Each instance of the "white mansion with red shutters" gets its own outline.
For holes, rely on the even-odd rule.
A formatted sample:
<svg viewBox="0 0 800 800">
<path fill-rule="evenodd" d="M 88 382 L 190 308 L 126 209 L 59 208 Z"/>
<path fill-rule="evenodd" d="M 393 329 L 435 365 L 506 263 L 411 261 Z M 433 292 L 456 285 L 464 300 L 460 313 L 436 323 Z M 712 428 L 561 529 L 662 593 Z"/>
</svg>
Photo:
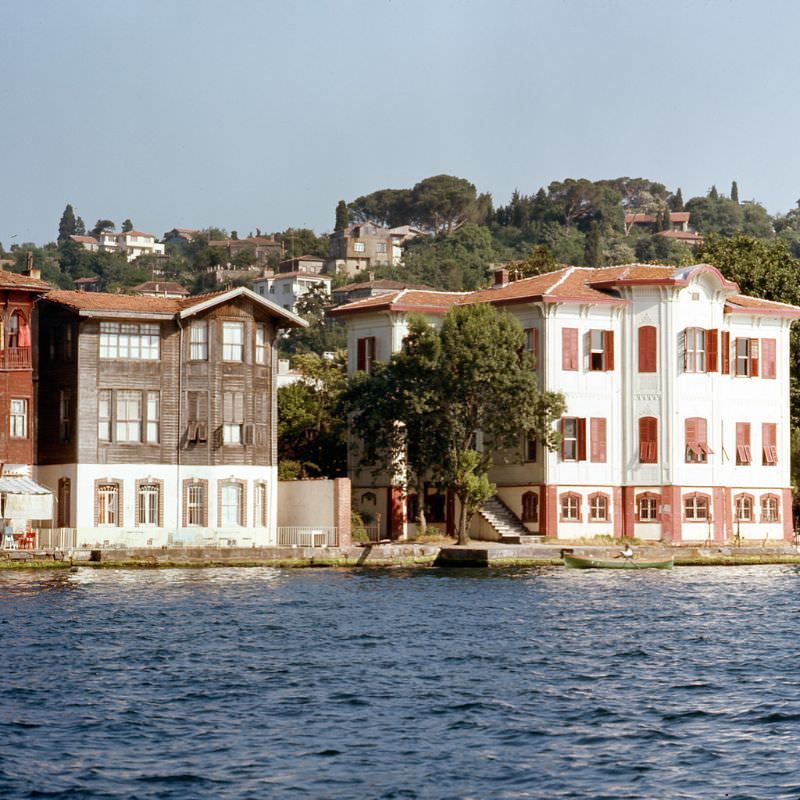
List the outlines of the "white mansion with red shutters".
<svg viewBox="0 0 800 800">
<path fill-rule="evenodd" d="M 497 462 L 490 475 L 500 499 L 531 533 L 568 539 L 603 534 L 676 543 L 790 537 L 792 528 L 789 439 L 789 329 L 800 308 L 740 295 L 738 287 L 710 265 L 682 267 L 635 265 L 603 268 L 569 268 L 508 283 L 506 271 L 497 271 L 495 287 L 470 293 L 405 290 L 352 302 L 329 313 L 347 321 L 351 372 L 369 368 L 373 359 L 386 360 L 401 347 L 409 313 L 422 312 L 435 325 L 452 305 L 486 301 L 509 311 L 526 330 L 541 388 L 564 393 L 567 413 L 559 422 L 563 440 L 559 452 L 547 451 L 521 431 L 519 452 Z M 408 533 L 420 497 L 403 498 L 400 490 L 352 463 L 353 495 L 363 511 L 380 516 L 383 529 L 396 538 Z M 453 501 L 429 488 L 424 499 L 431 519 L 452 525 Z M 472 535 L 492 535 L 476 516 Z"/>
</svg>

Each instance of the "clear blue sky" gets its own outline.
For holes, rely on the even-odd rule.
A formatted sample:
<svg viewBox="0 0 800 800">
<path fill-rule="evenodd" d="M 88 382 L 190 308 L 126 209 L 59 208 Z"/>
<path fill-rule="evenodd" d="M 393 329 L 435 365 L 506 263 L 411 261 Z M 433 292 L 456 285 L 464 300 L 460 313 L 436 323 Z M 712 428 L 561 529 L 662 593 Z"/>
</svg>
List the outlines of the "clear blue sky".
<svg viewBox="0 0 800 800">
<path fill-rule="evenodd" d="M 68 201 L 91 228 L 97 218 L 132 219 L 136 227 L 159 235 L 173 227 L 280 230 L 291 225 L 331 230 L 336 202 L 386 187 L 408 187 L 424 177 L 445 172 L 467 178 L 502 205 L 516 187 L 528 194 L 557 178 L 643 176 L 682 188 L 685 199 L 715 184 L 725 194 L 736 178 L 742 199 L 758 199 L 773 213 L 790 209 L 800 195 L 799 4 L 790 0 L 667 0 L 493 0 L 339 0 L 333 1 L 213 0 L 0 0 L 0 241 L 7 248 L 15 242 L 54 240 L 62 210 Z"/>
</svg>

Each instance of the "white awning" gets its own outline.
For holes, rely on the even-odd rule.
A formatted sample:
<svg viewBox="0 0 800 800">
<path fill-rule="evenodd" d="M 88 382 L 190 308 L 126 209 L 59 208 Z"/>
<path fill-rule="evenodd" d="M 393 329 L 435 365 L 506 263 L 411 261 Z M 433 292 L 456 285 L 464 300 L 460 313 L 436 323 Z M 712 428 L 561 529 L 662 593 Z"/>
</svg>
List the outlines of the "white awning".
<svg viewBox="0 0 800 800">
<path fill-rule="evenodd" d="M 53 511 L 53 496 L 50 490 L 38 484 L 28 477 L 11 477 L 5 476 L 0 478 L 0 494 L 3 500 L 3 517 L 13 519 L 39 520 L 52 519 Z"/>
</svg>

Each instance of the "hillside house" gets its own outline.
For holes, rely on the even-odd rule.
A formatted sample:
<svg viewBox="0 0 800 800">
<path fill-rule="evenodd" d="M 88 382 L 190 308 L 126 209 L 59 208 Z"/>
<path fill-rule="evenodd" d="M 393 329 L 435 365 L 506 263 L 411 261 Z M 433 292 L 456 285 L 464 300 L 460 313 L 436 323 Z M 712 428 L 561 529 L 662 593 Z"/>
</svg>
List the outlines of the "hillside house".
<svg viewBox="0 0 800 800">
<path fill-rule="evenodd" d="M 326 275 L 297 271 L 295 272 L 281 273 L 257 279 L 253 283 L 253 291 L 260 296 L 266 297 L 286 310 L 295 311 L 299 300 L 307 293 L 319 286 L 328 298 L 333 277 Z"/>
<path fill-rule="evenodd" d="M 602 534 L 673 543 L 791 538 L 793 528 L 790 484 L 789 329 L 800 308 L 744 296 L 712 266 L 701 264 L 682 268 L 633 264 L 599 269 L 572 267 L 512 282 L 499 270 L 495 287 L 468 294 L 405 290 L 353 302 L 328 312 L 348 325 L 349 371 L 369 370 L 373 360 L 386 360 L 401 347 L 409 312 L 422 312 L 434 326 L 454 303 L 488 302 L 509 312 L 525 330 L 541 389 L 564 392 L 568 409 L 558 425 L 562 440 L 559 452 L 550 452 L 521 430 L 519 450 L 498 460 L 490 474 L 499 498 L 531 533 L 566 539 Z M 420 497 L 405 498 L 389 479 L 350 463 L 354 499 L 363 511 L 382 514 L 384 531 L 401 538 L 408 530 Z M 431 490 L 424 501 L 435 520 L 452 527 L 454 502 Z M 494 538 L 484 521 L 476 516 L 472 535 Z"/>
</svg>

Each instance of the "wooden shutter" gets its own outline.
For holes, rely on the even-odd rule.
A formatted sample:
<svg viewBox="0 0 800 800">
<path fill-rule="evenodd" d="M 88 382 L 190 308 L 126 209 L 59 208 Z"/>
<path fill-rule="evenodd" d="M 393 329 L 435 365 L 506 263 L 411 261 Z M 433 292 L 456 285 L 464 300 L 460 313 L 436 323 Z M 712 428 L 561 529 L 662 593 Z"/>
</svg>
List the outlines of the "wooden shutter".
<svg viewBox="0 0 800 800">
<path fill-rule="evenodd" d="M 766 379 L 776 379 L 776 340 L 773 338 L 761 339 L 761 345 L 762 377 Z"/>
<path fill-rule="evenodd" d="M 706 372 L 716 372 L 718 369 L 718 329 L 710 329 L 706 331 Z"/>
<path fill-rule="evenodd" d="M 243 423 L 245 415 L 244 408 L 244 392 L 233 392 L 233 398 L 234 406 L 233 411 L 234 415 L 233 422 L 239 423 Z"/>
<path fill-rule="evenodd" d="M 566 422 L 566 418 L 562 417 L 561 420 L 561 457 L 562 461 L 565 460 L 565 442 Z"/>
<path fill-rule="evenodd" d="M 750 377 L 758 377 L 759 373 L 759 340 L 756 338 L 749 339 L 749 342 Z"/>
<path fill-rule="evenodd" d="M 651 373 L 657 371 L 657 338 L 655 326 L 640 326 L 638 330 L 638 369 L 640 373 Z"/>
<path fill-rule="evenodd" d="M 226 422 L 234 422 L 234 392 L 223 392 L 223 420 Z"/>
<path fill-rule="evenodd" d="M 657 463 L 657 420 L 653 417 L 642 417 L 639 421 L 640 461 L 642 463 Z"/>
<path fill-rule="evenodd" d="M 364 338 L 359 338 L 357 341 L 357 371 L 366 371 L 366 344 L 367 340 Z"/>
<path fill-rule="evenodd" d="M 688 329 L 684 329 L 683 334 L 683 370 L 685 373 L 688 369 Z"/>
<path fill-rule="evenodd" d="M 772 465 L 777 464 L 776 427 L 776 423 L 762 423 L 762 463 L 766 465 Z"/>
<path fill-rule="evenodd" d="M 367 371 L 371 371 L 372 365 L 376 359 L 376 338 L 374 337 L 368 337 L 367 341 L 366 366 Z"/>
<path fill-rule="evenodd" d="M 603 331 L 604 357 L 604 366 L 606 371 L 614 371 L 614 331 Z"/>
<path fill-rule="evenodd" d="M 562 328 L 562 370 L 575 371 L 578 369 L 578 330 L 575 328 Z"/>
<path fill-rule="evenodd" d="M 707 437 L 707 422 L 705 418 L 696 418 L 696 426 L 697 434 L 696 443 L 702 452 L 705 453 L 711 452 L 708 446 Z"/>
<path fill-rule="evenodd" d="M 578 418 L 578 461 L 586 461 L 586 418 Z"/>
<path fill-rule="evenodd" d="M 736 423 L 736 444 L 737 462 L 741 465 L 746 465 L 750 463 L 750 427 L 749 423 Z"/>
<path fill-rule="evenodd" d="M 607 459 L 606 450 L 606 418 L 590 418 L 590 458 L 591 462 L 600 463 L 605 463 Z"/>
<path fill-rule="evenodd" d="M 721 364 L 721 374 L 730 374 L 730 333 L 727 331 L 723 331 L 721 335 L 721 349 L 722 353 Z"/>
</svg>

